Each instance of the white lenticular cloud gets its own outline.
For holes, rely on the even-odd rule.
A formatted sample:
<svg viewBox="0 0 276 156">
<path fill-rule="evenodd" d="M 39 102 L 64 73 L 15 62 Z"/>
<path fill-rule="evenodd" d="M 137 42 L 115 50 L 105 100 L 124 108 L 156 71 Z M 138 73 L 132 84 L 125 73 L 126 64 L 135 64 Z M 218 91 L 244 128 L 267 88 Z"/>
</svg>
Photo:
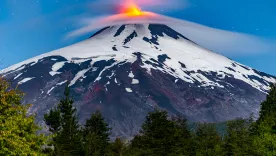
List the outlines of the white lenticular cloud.
<svg viewBox="0 0 276 156">
<path fill-rule="evenodd" d="M 252 35 L 246 34 L 217 29 L 195 23 L 166 16 L 149 12 L 144 12 L 146 16 L 142 16 L 131 18 L 123 14 L 119 14 L 111 16 L 105 16 L 94 18 L 81 20 L 84 26 L 68 34 L 66 38 L 74 37 L 85 34 L 90 33 L 95 30 L 103 28 L 109 26 L 127 24 L 143 24 L 148 23 L 159 24 L 163 24 L 167 25 L 191 40 L 204 47 L 210 50 L 220 53 L 227 54 L 228 56 L 254 54 L 267 52 L 271 51 L 275 49 L 276 51 L 276 46 L 271 42 L 261 38 Z"/>
</svg>

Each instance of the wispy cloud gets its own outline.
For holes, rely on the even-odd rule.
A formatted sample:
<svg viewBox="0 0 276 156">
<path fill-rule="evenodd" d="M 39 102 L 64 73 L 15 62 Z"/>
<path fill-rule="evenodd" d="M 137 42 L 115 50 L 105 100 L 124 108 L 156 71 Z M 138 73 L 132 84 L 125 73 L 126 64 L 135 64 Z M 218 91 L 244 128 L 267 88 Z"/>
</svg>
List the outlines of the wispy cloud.
<svg viewBox="0 0 276 156">
<path fill-rule="evenodd" d="M 166 23 L 171 27 L 193 41 L 206 48 L 213 51 L 224 54 L 228 56 L 246 55 L 250 55 L 270 52 L 276 50 L 276 42 L 267 39 L 252 35 L 248 34 L 223 30 L 210 27 L 187 21 L 175 19 L 170 22 L 172 23 Z"/>
</svg>

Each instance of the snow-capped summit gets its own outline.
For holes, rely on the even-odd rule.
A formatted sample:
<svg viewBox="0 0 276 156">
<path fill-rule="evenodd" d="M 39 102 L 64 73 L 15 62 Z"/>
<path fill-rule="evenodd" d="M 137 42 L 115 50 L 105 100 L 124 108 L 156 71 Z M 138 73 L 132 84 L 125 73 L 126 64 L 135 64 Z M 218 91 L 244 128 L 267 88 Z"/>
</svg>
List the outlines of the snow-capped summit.
<svg viewBox="0 0 276 156">
<path fill-rule="evenodd" d="M 10 67 L 1 71 L 1 75 L 12 81 L 14 85 L 18 85 L 23 91 L 28 92 L 24 102 L 34 104 L 30 112 L 39 112 L 38 120 L 40 120 L 44 113 L 56 103 L 60 97 L 65 84 L 68 80 L 79 111 L 80 120 L 84 121 L 95 109 L 100 109 L 107 118 L 113 129 L 114 135 L 131 136 L 138 132 L 140 126 L 147 112 L 157 107 L 168 110 L 172 114 L 182 115 L 193 121 L 223 121 L 239 117 L 248 117 L 251 113 L 258 114 L 259 104 L 265 97 L 271 83 L 275 83 L 275 77 L 258 71 L 203 48 L 172 29 L 165 25 L 147 24 L 113 26 L 102 29 L 85 41 L 35 57 Z"/>
</svg>

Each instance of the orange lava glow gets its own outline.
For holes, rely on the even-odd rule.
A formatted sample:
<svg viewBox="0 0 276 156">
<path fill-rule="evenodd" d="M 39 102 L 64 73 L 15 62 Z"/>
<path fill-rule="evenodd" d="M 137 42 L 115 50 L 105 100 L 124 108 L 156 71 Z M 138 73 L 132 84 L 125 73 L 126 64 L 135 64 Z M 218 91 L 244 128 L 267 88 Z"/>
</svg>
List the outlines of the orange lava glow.
<svg viewBox="0 0 276 156">
<path fill-rule="evenodd" d="M 126 14 L 130 16 L 140 16 L 142 13 L 139 8 L 136 7 L 136 6 L 132 6 L 128 8 L 123 12 Z"/>
<path fill-rule="evenodd" d="M 120 9 L 120 12 L 128 16 L 132 17 L 139 16 L 143 15 L 143 13 L 139 7 L 132 1 L 129 0 L 128 2 L 127 0 L 123 8 Z"/>
</svg>

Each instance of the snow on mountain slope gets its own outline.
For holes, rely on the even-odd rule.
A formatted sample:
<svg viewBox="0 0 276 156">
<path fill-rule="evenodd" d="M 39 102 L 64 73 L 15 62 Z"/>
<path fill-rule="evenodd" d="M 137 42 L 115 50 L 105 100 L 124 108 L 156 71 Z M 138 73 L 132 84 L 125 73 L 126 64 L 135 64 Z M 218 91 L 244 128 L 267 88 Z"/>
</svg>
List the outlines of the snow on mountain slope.
<svg viewBox="0 0 276 156">
<path fill-rule="evenodd" d="M 68 81 L 77 107 L 79 120 L 83 123 L 95 109 L 101 110 L 111 126 L 114 137 L 119 136 L 127 137 L 132 136 L 138 132 L 146 114 L 156 107 L 167 110 L 171 115 L 181 115 L 192 121 L 206 121 L 210 122 L 230 120 L 239 117 L 245 118 L 253 114 L 258 117 L 259 105 L 265 98 L 271 83 L 275 83 L 275 77 L 243 65 L 201 47 L 165 25 L 146 24 L 140 25 L 127 25 L 107 27 L 101 30 L 86 40 L 79 43 L 38 56 L 17 64 L 1 71 L 0 75 L 11 81 L 14 86 L 18 85 L 26 94 L 23 102 L 33 104 L 29 112 L 38 114 L 37 121 L 43 124 L 43 114 L 56 105 L 62 95 L 64 87 Z"/>
<path fill-rule="evenodd" d="M 143 61 L 150 61 L 151 58 L 158 60 L 158 56 L 165 54 L 171 59 L 167 59 L 163 62 L 166 66 L 164 70 L 157 67 L 145 65 L 144 67 L 150 72 L 151 69 L 159 69 L 163 72 L 173 75 L 177 79 L 181 79 L 193 84 L 196 81 L 200 81 L 203 86 L 215 86 L 224 87 L 216 82 L 211 81 L 201 74 L 197 73 L 190 75 L 186 72 L 196 71 L 215 72 L 223 78 L 228 75 L 232 75 L 237 79 L 241 80 L 249 84 L 253 87 L 263 92 L 267 92 L 269 88 L 269 83 L 274 83 L 275 79 L 272 77 L 262 76 L 255 70 L 235 62 L 225 57 L 212 52 L 200 47 L 179 34 L 169 34 L 173 31 L 168 27 L 166 27 L 168 34 L 164 33 L 159 34 L 151 30 L 150 25 L 125 25 L 123 26 L 116 26 L 106 29 L 99 34 L 91 38 L 80 43 L 47 53 L 33 58 L 10 67 L 1 71 L 0 73 L 4 73 L 15 70 L 23 69 L 25 64 L 28 64 L 32 62 L 37 63 L 39 59 L 50 56 L 61 56 L 72 62 L 79 63 L 92 59 L 95 61 L 100 60 L 108 60 L 112 58 L 117 62 L 125 61 L 132 63 L 137 59 L 131 52 L 139 52 L 143 53 Z M 56 71 L 66 62 L 59 62 L 53 66 L 52 75 L 56 74 Z M 250 79 L 249 76 L 254 76 L 260 79 L 264 79 L 266 83 L 264 84 L 256 79 L 254 80 Z"/>
</svg>

